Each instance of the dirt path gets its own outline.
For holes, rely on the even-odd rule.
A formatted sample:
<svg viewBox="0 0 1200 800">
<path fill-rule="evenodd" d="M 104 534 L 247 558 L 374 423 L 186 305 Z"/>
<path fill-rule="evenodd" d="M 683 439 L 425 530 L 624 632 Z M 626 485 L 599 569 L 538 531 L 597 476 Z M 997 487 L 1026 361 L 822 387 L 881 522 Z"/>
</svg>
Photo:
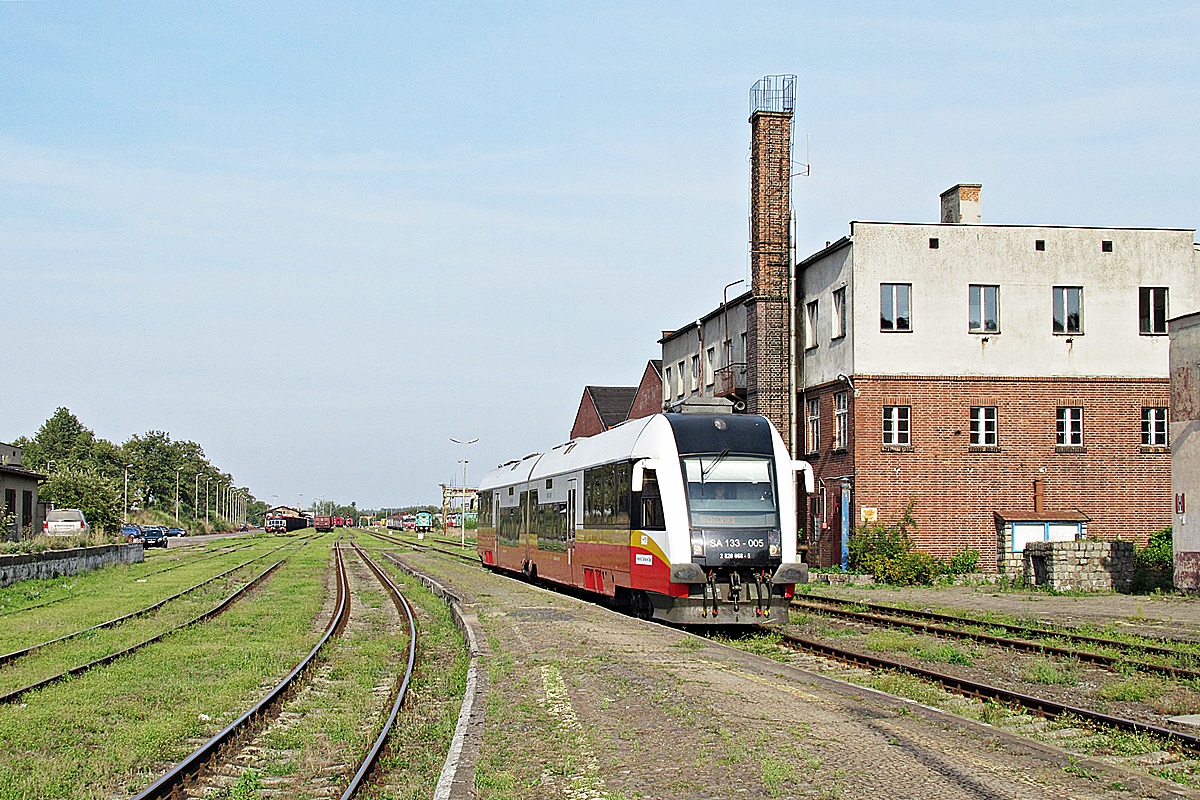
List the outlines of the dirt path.
<svg viewBox="0 0 1200 800">
<path fill-rule="evenodd" d="M 475 779 L 479 798 L 891 798 L 1092 798 L 1198 796 L 1156 779 L 1136 776 L 1110 764 L 1070 758 L 1065 752 L 875 692 L 835 681 L 677 630 L 624 617 L 597 606 L 500 577 L 430 554 L 397 552 L 406 562 L 455 586 L 474 607 L 490 641 L 489 713 Z"/>
</svg>

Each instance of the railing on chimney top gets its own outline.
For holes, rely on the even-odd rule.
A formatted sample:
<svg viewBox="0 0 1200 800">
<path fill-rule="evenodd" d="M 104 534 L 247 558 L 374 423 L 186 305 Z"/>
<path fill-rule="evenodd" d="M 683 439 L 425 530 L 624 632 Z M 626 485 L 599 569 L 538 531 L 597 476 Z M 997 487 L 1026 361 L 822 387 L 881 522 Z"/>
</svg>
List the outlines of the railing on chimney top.
<svg viewBox="0 0 1200 800">
<path fill-rule="evenodd" d="M 755 83 L 750 92 L 750 115 L 760 112 L 794 113 L 796 75 L 770 75 L 763 78 Z"/>
</svg>

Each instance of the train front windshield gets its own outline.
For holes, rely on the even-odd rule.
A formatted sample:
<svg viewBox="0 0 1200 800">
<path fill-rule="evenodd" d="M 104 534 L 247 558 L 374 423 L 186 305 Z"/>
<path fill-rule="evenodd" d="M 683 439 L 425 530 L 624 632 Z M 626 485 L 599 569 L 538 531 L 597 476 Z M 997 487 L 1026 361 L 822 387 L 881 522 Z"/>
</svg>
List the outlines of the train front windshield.
<svg viewBox="0 0 1200 800">
<path fill-rule="evenodd" d="M 737 528 L 777 528 L 779 524 L 775 487 L 773 461 L 768 458 L 722 454 L 699 456 L 684 456 L 683 461 L 692 529 Z"/>
</svg>

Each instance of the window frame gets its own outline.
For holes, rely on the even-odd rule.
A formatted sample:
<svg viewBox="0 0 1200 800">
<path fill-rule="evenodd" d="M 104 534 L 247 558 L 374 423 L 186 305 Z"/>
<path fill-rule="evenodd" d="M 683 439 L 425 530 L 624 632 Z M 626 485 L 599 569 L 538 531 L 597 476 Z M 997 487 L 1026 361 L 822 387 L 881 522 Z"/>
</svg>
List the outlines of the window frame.
<svg viewBox="0 0 1200 800">
<path fill-rule="evenodd" d="M 1157 286 L 1141 286 L 1139 290 L 1139 334 L 1145 336 L 1167 336 L 1167 320 L 1169 316 L 1169 287 Z M 1154 299 L 1161 296 L 1161 319 L 1157 313 L 1160 305 Z"/>
<path fill-rule="evenodd" d="M 817 333 L 819 321 L 819 299 L 814 299 L 805 303 L 805 350 L 810 350 L 818 347 L 817 338 Z"/>
<path fill-rule="evenodd" d="M 882 411 L 881 441 L 884 447 L 911 447 L 911 405 L 884 405 Z"/>
<path fill-rule="evenodd" d="M 1083 335 L 1084 331 L 1083 286 L 1052 286 L 1052 331 L 1054 335 L 1067 336 Z M 1076 294 L 1075 300 L 1076 306 L 1076 316 L 1074 329 L 1071 325 L 1070 301 L 1072 291 Z"/>
<path fill-rule="evenodd" d="M 705 357 L 705 368 L 706 372 L 705 379 L 705 387 L 713 387 L 715 384 L 715 369 L 714 364 L 716 353 L 716 344 L 706 348 Z"/>
<path fill-rule="evenodd" d="M 845 337 L 847 333 L 846 306 L 846 286 L 832 290 L 831 318 L 831 340 L 837 340 Z"/>
<path fill-rule="evenodd" d="M 880 282 L 880 331 L 886 333 L 908 333 L 913 331 L 912 316 L 912 283 L 894 283 Z M 898 312 L 901 290 L 903 294 L 908 316 L 902 317 Z M 884 317 L 885 307 L 889 310 L 890 317 Z M 905 323 L 905 327 L 900 326 L 901 318 Z M 885 306 L 885 291 L 887 299 Z"/>
<path fill-rule="evenodd" d="M 1059 406 L 1056 410 L 1056 448 L 1084 448 L 1084 423 L 1082 406 Z"/>
<path fill-rule="evenodd" d="M 837 451 L 848 450 L 849 411 L 849 391 L 842 391 L 834 393 L 834 433 L 832 445 L 832 450 Z"/>
<path fill-rule="evenodd" d="M 1167 447 L 1169 443 L 1169 407 L 1142 407 L 1141 421 L 1142 447 Z"/>
<path fill-rule="evenodd" d="M 999 334 L 1001 330 L 1000 285 L 996 284 L 969 284 L 968 290 L 968 331 L 973 334 L 988 335 Z M 993 295 L 994 315 L 994 327 L 988 327 L 987 310 L 987 297 L 989 293 Z M 978 318 L 973 316 L 978 310 Z"/>
<path fill-rule="evenodd" d="M 807 454 L 813 454 L 819 452 L 820 432 L 820 398 L 807 398 L 806 403 L 806 441 L 805 445 Z"/>
<path fill-rule="evenodd" d="M 994 406 L 972 406 L 970 410 L 969 429 L 969 446 L 976 448 L 998 448 L 998 408 Z"/>
</svg>

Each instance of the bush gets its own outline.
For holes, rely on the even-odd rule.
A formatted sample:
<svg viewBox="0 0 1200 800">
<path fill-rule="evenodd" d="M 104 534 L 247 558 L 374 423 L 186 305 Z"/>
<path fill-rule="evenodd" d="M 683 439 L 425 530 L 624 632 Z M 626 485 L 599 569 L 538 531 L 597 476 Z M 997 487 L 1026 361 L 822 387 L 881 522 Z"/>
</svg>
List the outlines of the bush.
<svg viewBox="0 0 1200 800">
<path fill-rule="evenodd" d="M 1168 527 L 1151 535 L 1145 547 L 1135 548 L 1135 563 L 1138 568 L 1157 570 L 1173 570 L 1173 553 L 1172 528 Z"/>
<path fill-rule="evenodd" d="M 850 570 L 871 573 L 880 582 L 895 585 L 930 585 L 940 576 L 974 573 L 977 569 L 980 557 L 979 551 L 967 549 L 955 554 L 947 562 L 915 549 L 909 531 L 916 527 L 911 504 L 898 520 L 890 524 L 878 522 L 859 527 L 850 538 L 848 545 Z"/>
<path fill-rule="evenodd" d="M 1138 594 L 1164 590 L 1169 591 L 1174 588 L 1172 534 L 1172 528 L 1168 527 L 1151 535 L 1145 547 L 1135 547 L 1135 567 L 1132 587 L 1132 591 Z"/>
<path fill-rule="evenodd" d="M 980 557 L 980 552 L 972 549 L 964 549 L 950 558 L 946 565 L 945 573 L 951 575 L 964 575 L 974 573 L 978 571 L 978 565 Z"/>
</svg>

